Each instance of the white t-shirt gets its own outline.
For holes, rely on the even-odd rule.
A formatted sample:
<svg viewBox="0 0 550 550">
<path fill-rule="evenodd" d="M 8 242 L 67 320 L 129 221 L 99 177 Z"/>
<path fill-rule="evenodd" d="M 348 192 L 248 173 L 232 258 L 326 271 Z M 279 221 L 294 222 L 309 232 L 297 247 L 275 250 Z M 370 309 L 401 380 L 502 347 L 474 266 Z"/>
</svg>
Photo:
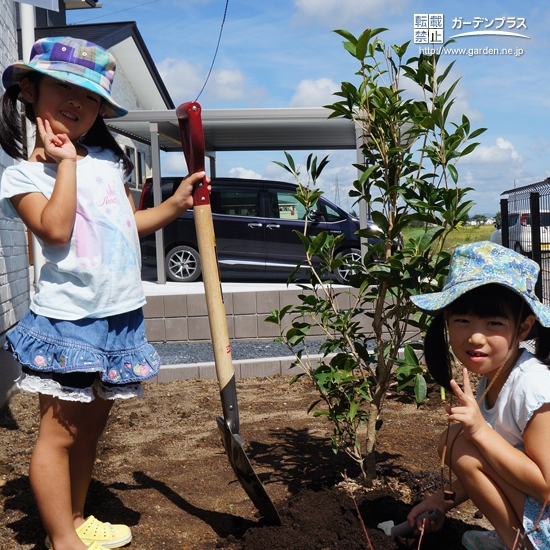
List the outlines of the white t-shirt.
<svg viewBox="0 0 550 550">
<path fill-rule="evenodd" d="M 35 313 L 55 319 L 72 320 L 84 318 L 101 318 L 134 310 L 144 305 L 145 299 L 141 281 L 141 262 L 139 240 L 133 212 L 125 191 L 123 166 L 111 150 L 88 146 L 88 155 L 77 163 L 77 209 L 75 222 L 70 242 L 63 246 L 53 246 L 40 241 L 46 263 L 40 271 L 39 282 L 30 307 Z M 17 213 L 8 199 L 14 195 L 31 192 L 39 192 L 49 199 L 53 191 L 58 164 L 23 161 L 4 170 L 0 186 L 0 210 L 5 216 L 16 217 Z"/>
<path fill-rule="evenodd" d="M 543 405 L 550 402 L 550 369 L 531 354 L 525 350 L 512 370 L 500 392 L 493 407 L 489 409 L 486 405 L 486 398 L 480 405 L 480 410 L 487 423 L 514 447 L 524 452 L 523 432 L 535 412 Z M 487 386 L 487 379 L 484 375 L 480 381 L 476 395 L 481 396 Z"/>
</svg>

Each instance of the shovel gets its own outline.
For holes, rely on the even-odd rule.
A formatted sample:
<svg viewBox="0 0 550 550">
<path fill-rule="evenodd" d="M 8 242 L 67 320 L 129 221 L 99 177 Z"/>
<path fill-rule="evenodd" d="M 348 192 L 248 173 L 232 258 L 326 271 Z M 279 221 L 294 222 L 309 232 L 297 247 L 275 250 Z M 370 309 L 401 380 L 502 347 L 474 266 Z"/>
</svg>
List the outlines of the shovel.
<svg viewBox="0 0 550 550">
<path fill-rule="evenodd" d="M 221 290 L 215 243 L 215 238 L 208 186 L 205 178 L 196 185 L 193 193 L 194 207 L 193 211 L 202 267 L 204 287 L 217 376 L 219 384 L 223 415 L 216 418 L 225 450 L 235 474 L 243 488 L 267 523 L 273 525 L 281 525 L 278 513 L 253 469 L 243 448 L 245 441 L 239 434 L 239 419 L 235 377 L 228 334 L 227 323 Z M 190 174 L 204 170 L 204 158 L 205 146 L 201 115 L 201 106 L 196 102 L 185 102 L 176 109 L 183 151 Z"/>
<path fill-rule="evenodd" d="M 393 521 L 389 520 L 378 524 L 377 528 L 383 530 L 387 536 L 392 536 L 396 537 L 399 536 L 404 537 L 412 534 L 413 530 L 407 521 L 401 523 L 395 526 Z M 441 513 L 439 509 L 432 509 L 434 510 L 429 510 L 419 515 L 416 519 L 419 520 L 427 519 L 428 522 L 437 521 L 441 517 Z"/>
</svg>

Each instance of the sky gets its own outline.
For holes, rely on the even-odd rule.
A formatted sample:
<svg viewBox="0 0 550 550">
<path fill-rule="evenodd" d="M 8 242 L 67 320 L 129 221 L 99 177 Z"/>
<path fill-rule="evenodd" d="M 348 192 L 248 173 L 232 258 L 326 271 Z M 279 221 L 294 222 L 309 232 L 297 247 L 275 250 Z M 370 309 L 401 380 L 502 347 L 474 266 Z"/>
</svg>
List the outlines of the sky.
<svg viewBox="0 0 550 550">
<path fill-rule="evenodd" d="M 459 186 L 474 188 L 467 197 L 475 202 L 471 214 L 495 214 L 499 209 L 500 196 L 506 190 L 541 181 L 550 176 L 550 132 L 548 123 L 550 106 L 550 34 L 550 4 L 542 0 L 526 3 L 508 0 L 467 2 L 451 0 L 267 0 L 166 0 L 101 0 L 103 8 L 67 11 L 67 23 L 101 23 L 117 21 L 135 21 L 175 105 L 197 99 L 212 64 L 225 15 L 219 47 L 210 77 L 198 100 L 203 109 L 302 107 L 320 107 L 338 100 L 333 94 L 345 80 L 357 84 L 358 63 L 342 46 L 342 38 L 334 30 L 345 29 L 357 36 L 368 27 L 389 29 L 380 36 L 387 45 L 411 42 L 406 57 L 413 57 L 430 44 L 415 42 L 415 24 L 426 20 L 425 15 L 444 15 L 432 19 L 434 40 L 447 40 L 458 33 L 485 33 L 456 37 L 450 48 L 461 50 L 442 54 L 442 68 L 455 60 L 449 81 L 460 80 L 455 92 L 456 102 L 452 112 L 469 117 L 473 128 L 484 127 L 488 130 L 476 139 L 480 144 L 473 154 L 458 162 Z M 272 161 L 285 161 L 283 151 L 217 153 L 217 175 L 288 180 L 292 177 Z M 352 165 L 356 160 L 355 151 L 310 151 L 322 159 L 327 154 L 330 161 L 318 183 L 328 199 L 348 210 L 357 208 L 347 194 L 358 174 Z M 173 152 L 162 157 L 162 175 L 182 175 L 186 172 L 183 156 Z M 309 151 L 290 151 L 298 164 L 304 166 Z M 511 52 L 497 55 L 488 51 Z M 509 34 L 487 34 L 496 31 Z"/>
</svg>

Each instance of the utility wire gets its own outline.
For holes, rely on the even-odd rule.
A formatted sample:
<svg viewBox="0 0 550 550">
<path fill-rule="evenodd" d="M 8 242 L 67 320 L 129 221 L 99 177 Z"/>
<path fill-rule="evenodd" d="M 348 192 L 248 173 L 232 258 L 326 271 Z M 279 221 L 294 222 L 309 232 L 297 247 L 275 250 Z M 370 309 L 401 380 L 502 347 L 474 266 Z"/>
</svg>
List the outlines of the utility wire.
<svg viewBox="0 0 550 550">
<path fill-rule="evenodd" d="M 127 8 L 101 15 L 91 18 L 85 20 L 77 23 L 73 23 L 70 25 L 77 25 L 85 23 L 97 19 L 108 17 L 115 14 L 136 9 L 144 6 L 149 4 L 156 3 L 162 0 L 152 0 L 147 2 Z"/>
<path fill-rule="evenodd" d="M 218 39 L 215 51 L 211 65 L 204 83 L 195 101 L 198 101 L 208 82 L 212 72 L 219 48 L 227 13 L 229 0 L 226 0 L 225 8 Z M 142 7 L 149 4 L 155 3 L 162 0 L 151 0 L 151 1 L 128 8 L 120 10 L 103 15 L 98 16 L 93 18 L 89 18 L 85 20 L 86 23 L 93 20 L 111 16 L 112 15 Z M 72 23 L 72 25 L 78 24 L 82 24 L 83 22 L 77 23 Z"/>
<path fill-rule="evenodd" d="M 215 51 L 211 65 L 205 81 L 195 101 L 199 101 L 198 100 L 205 88 L 210 77 L 217 55 L 219 47 L 226 18 L 229 0 L 226 0 L 226 3 L 223 17 L 221 25 L 218 39 Z"/>
</svg>

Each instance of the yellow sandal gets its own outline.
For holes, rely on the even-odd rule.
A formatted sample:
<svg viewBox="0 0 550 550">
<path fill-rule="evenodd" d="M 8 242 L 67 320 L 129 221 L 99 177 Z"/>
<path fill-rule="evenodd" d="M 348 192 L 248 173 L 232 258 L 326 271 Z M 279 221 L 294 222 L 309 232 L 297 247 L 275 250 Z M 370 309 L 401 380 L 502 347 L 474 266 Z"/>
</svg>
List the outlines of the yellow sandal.
<svg viewBox="0 0 550 550">
<path fill-rule="evenodd" d="M 76 531 L 80 539 L 88 546 L 90 550 L 99 550 L 103 548 L 119 548 L 129 543 L 132 539 L 132 535 L 129 527 L 122 524 L 113 525 L 107 522 L 101 522 L 93 516 L 89 516 L 82 525 L 77 528 Z M 45 545 L 49 549 L 51 545 L 48 537 L 46 537 Z"/>
</svg>

